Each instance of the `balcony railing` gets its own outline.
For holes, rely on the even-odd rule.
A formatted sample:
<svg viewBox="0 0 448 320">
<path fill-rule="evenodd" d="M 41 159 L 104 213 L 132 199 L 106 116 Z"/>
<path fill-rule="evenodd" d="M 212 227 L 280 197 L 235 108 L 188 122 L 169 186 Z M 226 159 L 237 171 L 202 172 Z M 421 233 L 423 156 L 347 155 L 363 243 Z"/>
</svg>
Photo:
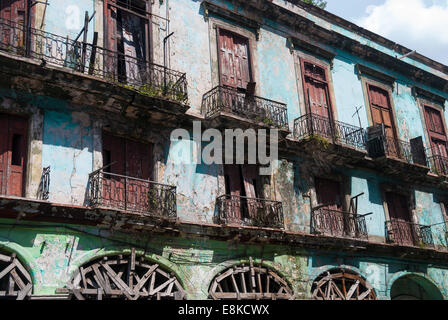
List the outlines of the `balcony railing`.
<svg viewBox="0 0 448 320">
<path fill-rule="evenodd" d="M 368 239 L 368 234 L 365 217 L 368 215 L 361 215 L 344 212 L 320 207 L 322 208 L 316 208 L 312 213 L 311 228 L 313 233 L 336 237 L 360 239 Z"/>
<path fill-rule="evenodd" d="M 230 225 L 253 226 L 263 228 L 283 229 L 284 227 L 283 212 L 282 203 L 280 202 L 262 199 L 251 198 L 235 196 L 225 195 L 217 198 L 218 219 L 218 223 Z"/>
<path fill-rule="evenodd" d="M 176 187 L 145 180 L 105 172 L 101 170 L 90 174 L 89 179 L 89 199 L 91 207 L 98 207 L 121 210 L 139 213 L 152 216 L 170 218 L 176 218 L 177 214 L 176 205 Z"/>
<path fill-rule="evenodd" d="M 393 219 L 385 223 L 386 227 L 386 231 L 387 241 L 393 243 L 406 246 L 417 246 L 421 247 L 427 246 L 431 247 L 434 246 L 434 243 L 431 226 L 427 226 L 416 224 L 401 220 Z"/>
<path fill-rule="evenodd" d="M 405 141 L 386 136 L 381 136 L 369 141 L 368 144 L 369 155 L 375 158 L 378 157 L 385 156 L 400 159 L 410 164 L 414 164 L 414 159 L 410 143 Z"/>
<path fill-rule="evenodd" d="M 426 152 L 428 156 L 428 163 L 432 173 L 436 174 L 440 176 L 448 176 L 448 158 L 443 155 L 442 156 L 440 151 L 436 149 L 431 148 L 426 151 Z"/>
<path fill-rule="evenodd" d="M 186 74 L 171 70 L 163 66 L 147 62 L 140 57 L 133 57 L 90 44 L 71 40 L 65 37 L 32 28 L 26 33 L 23 25 L 4 19 L 0 19 L 0 50 L 16 55 L 29 57 L 45 64 L 68 68 L 77 72 L 97 77 L 109 82 L 137 91 L 148 96 L 161 97 L 179 102 L 186 103 L 188 99 Z M 25 40 L 25 34 L 28 34 L 29 41 Z"/>
<path fill-rule="evenodd" d="M 316 136 L 324 137 L 334 143 L 345 145 L 358 149 L 365 150 L 366 146 L 365 133 L 364 129 L 341 122 L 337 121 L 333 121 L 326 117 L 315 114 L 309 113 L 295 120 L 294 125 L 294 137 L 299 140 L 310 138 Z"/>
<path fill-rule="evenodd" d="M 288 128 L 287 108 L 286 104 L 255 96 L 247 96 L 236 89 L 222 86 L 217 86 L 203 96 L 202 107 L 202 111 L 206 118 L 210 118 L 216 115 L 220 112 L 228 112 L 239 116 L 245 118 L 259 122 L 262 122 L 268 126 L 280 128 Z"/>
</svg>

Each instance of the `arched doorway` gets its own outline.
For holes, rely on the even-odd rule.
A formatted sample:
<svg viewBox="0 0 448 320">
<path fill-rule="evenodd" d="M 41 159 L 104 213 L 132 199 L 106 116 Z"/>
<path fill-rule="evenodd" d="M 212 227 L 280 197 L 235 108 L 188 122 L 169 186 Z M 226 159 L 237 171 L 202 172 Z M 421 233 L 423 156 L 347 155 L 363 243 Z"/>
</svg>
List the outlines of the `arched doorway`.
<svg viewBox="0 0 448 320">
<path fill-rule="evenodd" d="M 377 300 L 375 292 L 371 285 L 362 277 L 353 271 L 347 269 L 337 268 L 325 272 L 318 276 L 313 282 L 311 291 L 314 299 L 319 300 Z"/>
<path fill-rule="evenodd" d="M 10 299 L 23 300 L 30 296 L 32 291 L 32 280 L 30 274 L 17 258 L 15 253 L 2 252 L 0 254 L 0 299 Z"/>
<path fill-rule="evenodd" d="M 130 255 L 118 255 L 105 257 L 98 259 L 80 267 L 68 285 L 69 291 L 79 300 L 100 300 L 111 299 L 134 300 L 144 299 L 148 300 L 155 299 L 159 300 L 164 299 L 171 299 L 180 300 L 185 298 L 185 292 L 177 278 L 170 272 L 160 267 L 157 263 L 153 263 L 147 260 L 143 257 L 136 257 L 134 253 Z"/>
<path fill-rule="evenodd" d="M 213 280 L 209 290 L 210 297 L 216 300 L 257 300 L 261 299 L 268 300 L 293 299 L 294 295 L 292 290 L 284 279 L 275 272 L 267 267 L 263 266 L 255 266 L 251 257 L 249 264 L 242 264 L 234 266 L 217 275 Z"/>
<path fill-rule="evenodd" d="M 438 288 L 431 282 L 423 277 L 416 275 L 405 275 L 394 281 L 391 288 L 390 292 L 390 296 L 392 300 L 443 300 L 443 297 Z"/>
</svg>

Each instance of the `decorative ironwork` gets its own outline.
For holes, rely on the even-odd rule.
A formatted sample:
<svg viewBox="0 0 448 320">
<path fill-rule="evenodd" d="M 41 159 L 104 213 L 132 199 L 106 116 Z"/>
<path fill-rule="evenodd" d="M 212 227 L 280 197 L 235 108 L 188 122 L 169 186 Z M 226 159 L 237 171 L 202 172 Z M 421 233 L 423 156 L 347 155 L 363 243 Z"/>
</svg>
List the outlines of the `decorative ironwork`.
<svg viewBox="0 0 448 320">
<path fill-rule="evenodd" d="M 10 299 L 23 300 L 31 295 L 32 287 L 32 281 L 31 277 L 29 273 L 17 258 L 15 253 L 9 254 L 4 253 L 0 253 L 0 299 Z"/>
<path fill-rule="evenodd" d="M 225 195 L 217 198 L 218 219 L 218 223 L 223 224 L 233 224 L 247 226 L 252 226 L 264 228 L 284 229 L 283 210 L 282 203 L 277 201 L 236 196 Z"/>
<path fill-rule="evenodd" d="M 434 243 L 431 226 L 426 226 L 413 223 L 402 220 L 396 219 L 391 219 L 390 221 L 386 221 L 386 233 L 387 241 L 389 242 L 407 246 L 418 246 L 423 247 L 427 246 L 431 247 L 434 246 Z"/>
<path fill-rule="evenodd" d="M 176 218 L 177 214 L 176 201 L 176 187 L 145 180 L 110 173 L 106 173 L 101 170 L 89 174 L 89 198 L 91 206 L 108 208 L 135 212 L 153 216 L 172 218 Z"/>
<path fill-rule="evenodd" d="M 311 113 L 309 113 L 295 120 L 294 125 L 294 137 L 299 140 L 310 138 L 316 136 L 320 136 L 328 139 L 334 143 L 345 145 L 359 149 L 364 150 L 366 149 L 366 137 L 364 129 L 338 121 L 333 121 L 326 117 Z"/>
<path fill-rule="evenodd" d="M 429 156 L 428 161 L 431 172 L 440 176 L 448 176 L 448 157 L 446 157 L 440 154 L 440 153 L 441 152 L 436 149 L 431 148 L 426 151 Z"/>
<path fill-rule="evenodd" d="M 368 233 L 365 218 L 368 215 L 361 215 L 320 207 L 322 208 L 317 208 L 312 211 L 311 222 L 311 229 L 313 233 L 323 234 L 330 236 L 336 236 L 348 238 L 363 239 L 368 239 Z"/>
<path fill-rule="evenodd" d="M 377 300 L 377 297 L 373 288 L 365 279 L 353 271 L 346 269 L 333 269 L 318 276 L 313 282 L 311 291 L 315 300 Z"/>
<path fill-rule="evenodd" d="M 161 269 L 158 264 L 154 264 L 146 260 L 142 257 L 138 258 L 135 257 L 135 250 L 130 256 L 116 256 L 106 257 L 99 259 L 79 268 L 73 278 L 68 285 L 69 291 L 79 300 L 97 300 L 120 299 L 128 300 L 169 299 L 181 300 L 185 298 L 185 292 L 181 285 L 175 276 Z"/>
<path fill-rule="evenodd" d="M 414 161 L 410 143 L 405 141 L 386 136 L 380 136 L 374 139 L 373 139 L 368 142 L 368 147 L 369 155 L 375 158 L 385 156 L 396 158 L 400 159 L 410 164 L 414 164 Z"/>
<path fill-rule="evenodd" d="M 218 86 L 204 94 L 202 102 L 202 112 L 206 118 L 210 118 L 216 115 L 220 112 L 227 112 L 246 118 L 260 122 L 272 127 L 284 128 L 288 128 L 287 108 L 285 104 L 278 102 L 255 96 L 250 96 L 240 92 L 236 89 L 222 86 Z"/>
<path fill-rule="evenodd" d="M 295 298 L 293 292 L 285 280 L 268 268 L 263 266 L 255 266 L 251 257 L 248 265 L 241 264 L 228 269 L 214 278 L 209 291 L 211 297 L 216 300 L 222 300 L 226 299 L 237 300 L 257 300 L 262 299 L 266 300 L 270 299 L 275 300 L 287 300 Z"/>
<path fill-rule="evenodd" d="M 160 97 L 179 102 L 186 103 L 188 99 L 186 74 L 175 71 L 147 61 L 103 48 L 64 37 L 32 28 L 28 31 L 30 48 L 25 51 L 24 40 L 24 25 L 0 18 L 0 50 L 16 55 L 25 56 L 38 60 L 45 64 L 68 68 L 81 73 L 91 75 L 149 96 Z"/>
<path fill-rule="evenodd" d="M 50 178 L 50 172 L 51 170 L 50 165 L 49 167 L 43 168 L 41 179 L 39 186 L 38 193 L 38 198 L 41 200 L 48 200 L 49 198 Z"/>
</svg>

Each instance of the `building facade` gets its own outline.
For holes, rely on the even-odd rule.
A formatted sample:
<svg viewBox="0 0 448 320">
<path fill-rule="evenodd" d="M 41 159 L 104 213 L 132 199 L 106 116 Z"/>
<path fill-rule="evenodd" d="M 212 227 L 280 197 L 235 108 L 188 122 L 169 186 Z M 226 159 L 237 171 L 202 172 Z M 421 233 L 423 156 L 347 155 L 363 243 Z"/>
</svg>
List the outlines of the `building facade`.
<svg viewBox="0 0 448 320">
<path fill-rule="evenodd" d="M 448 197 L 447 113 L 448 67 L 350 23 L 323 10 L 295 0 L 159 0 L 60 0 L 56 1 L 0 0 L 0 297 L 11 299 L 355 299 L 448 299 L 448 256 L 446 220 Z M 199 135 L 209 129 L 275 129 L 278 134 L 278 157 L 269 176 L 258 174 L 263 164 L 210 164 L 193 162 L 196 124 L 200 125 Z M 181 128 L 192 134 L 172 140 L 172 131 Z"/>
</svg>

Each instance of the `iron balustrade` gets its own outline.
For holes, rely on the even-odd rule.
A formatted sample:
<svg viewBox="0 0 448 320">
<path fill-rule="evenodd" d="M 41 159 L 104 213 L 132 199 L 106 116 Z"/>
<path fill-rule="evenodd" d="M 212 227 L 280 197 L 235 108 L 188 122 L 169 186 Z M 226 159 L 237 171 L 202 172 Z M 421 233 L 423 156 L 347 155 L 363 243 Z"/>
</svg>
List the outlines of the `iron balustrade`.
<svg viewBox="0 0 448 320">
<path fill-rule="evenodd" d="M 388 242 L 395 243 L 400 245 L 411 246 L 427 246 L 431 247 L 434 246 L 434 243 L 431 226 L 427 226 L 421 225 L 406 221 L 398 219 L 391 219 L 390 221 L 386 221 L 385 225 L 386 233 L 386 238 Z"/>
<path fill-rule="evenodd" d="M 428 162 L 431 172 L 432 172 L 440 176 L 447 176 L 448 174 L 448 157 L 445 156 L 441 154 L 440 150 L 432 148 L 428 148 L 426 152 L 428 156 Z"/>
<path fill-rule="evenodd" d="M 301 140 L 318 136 L 328 139 L 334 143 L 345 145 L 359 149 L 364 150 L 366 149 L 366 135 L 364 129 L 345 123 L 338 121 L 334 121 L 326 117 L 311 113 L 309 113 L 295 120 L 294 125 L 294 137 L 299 140 Z"/>
<path fill-rule="evenodd" d="M 100 170 L 90 174 L 89 179 L 89 202 L 92 207 L 98 207 L 121 210 L 139 213 L 152 216 L 170 218 L 177 218 L 176 191 L 176 187 L 162 184 L 150 181 L 116 174 L 108 173 Z"/>
<path fill-rule="evenodd" d="M 384 136 L 380 136 L 368 142 L 369 155 L 373 157 L 378 157 L 385 156 L 400 159 L 410 164 L 415 164 L 411 147 L 411 145 L 409 142 L 397 139 L 393 137 Z"/>
<path fill-rule="evenodd" d="M 287 107 L 286 104 L 255 96 L 248 96 L 244 93 L 239 92 L 237 89 L 223 86 L 218 86 L 204 94 L 202 102 L 202 112 L 206 118 L 210 118 L 222 112 L 228 112 L 242 117 L 260 122 L 272 127 L 283 128 L 288 129 Z"/>
<path fill-rule="evenodd" d="M 51 170 L 50 165 L 49 167 L 43 168 L 42 173 L 41 179 L 38 190 L 38 199 L 43 200 L 48 200 L 49 198 L 50 178 L 50 174 Z"/>
<path fill-rule="evenodd" d="M 322 234 L 328 236 L 349 238 L 362 239 L 368 239 L 368 234 L 365 217 L 370 214 L 362 215 L 354 214 L 347 212 L 329 209 L 324 207 L 316 208 L 312 211 L 311 220 L 311 227 L 312 233 Z"/>
<path fill-rule="evenodd" d="M 252 226 L 264 228 L 284 229 L 283 207 L 281 202 L 269 200 L 243 197 L 239 196 L 224 195 L 217 198 L 218 219 L 218 223 L 230 225 Z"/>
<path fill-rule="evenodd" d="M 160 65 L 148 62 L 142 57 L 134 57 L 123 54 L 117 51 L 113 51 L 94 45 L 72 40 L 68 38 L 33 28 L 28 29 L 29 40 L 25 41 L 25 27 L 21 24 L 0 18 L 0 50 L 14 55 L 25 56 L 40 61 L 43 65 L 47 64 L 67 68 L 80 73 L 87 74 L 138 92 L 145 95 L 164 98 L 186 104 L 188 100 L 186 74 L 172 70 Z M 28 48 L 24 48 L 26 43 L 30 44 Z"/>
</svg>

